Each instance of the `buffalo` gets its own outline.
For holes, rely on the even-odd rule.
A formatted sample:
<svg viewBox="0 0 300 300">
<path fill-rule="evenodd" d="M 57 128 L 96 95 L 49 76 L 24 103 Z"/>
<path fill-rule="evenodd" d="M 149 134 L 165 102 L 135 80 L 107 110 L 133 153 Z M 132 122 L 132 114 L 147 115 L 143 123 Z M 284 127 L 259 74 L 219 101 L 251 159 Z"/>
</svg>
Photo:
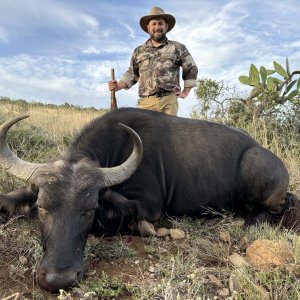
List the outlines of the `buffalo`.
<svg viewBox="0 0 300 300">
<path fill-rule="evenodd" d="M 274 154 L 260 145 L 244 131 L 228 126 L 202 120 L 196 120 L 167 115 L 162 113 L 134 108 L 122 108 L 108 113 L 93 120 L 85 126 L 61 156 L 47 163 L 31 163 L 18 158 L 8 146 L 6 137 L 10 126 L 29 116 L 21 116 L 5 122 L 0 128 L 0 168 L 27 182 L 26 186 L 8 194 L 0 196 L 0 210 L 11 217 L 25 205 L 37 209 L 43 238 L 44 256 L 37 269 L 37 281 L 42 288 L 53 291 L 74 286 L 83 276 L 83 252 L 89 232 L 98 235 L 134 232 L 146 236 L 155 235 L 156 231 L 154 225 L 163 215 L 201 217 L 206 213 L 208 208 L 216 211 L 229 210 L 245 218 L 246 224 L 255 224 L 266 221 L 297 230 L 300 228 L 300 205 L 296 196 L 288 192 L 289 176 L 286 168 L 281 160 Z"/>
</svg>

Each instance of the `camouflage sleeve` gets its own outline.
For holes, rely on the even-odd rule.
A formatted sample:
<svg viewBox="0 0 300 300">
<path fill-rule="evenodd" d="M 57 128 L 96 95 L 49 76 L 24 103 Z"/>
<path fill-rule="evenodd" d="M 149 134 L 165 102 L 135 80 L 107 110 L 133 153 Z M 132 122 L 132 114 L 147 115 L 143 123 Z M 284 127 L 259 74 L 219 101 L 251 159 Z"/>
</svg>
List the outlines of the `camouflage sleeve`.
<svg viewBox="0 0 300 300">
<path fill-rule="evenodd" d="M 125 74 L 124 74 L 120 80 L 121 81 L 123 81 L 126 85 L 128 90 L 130 88 L 138 82 L 139 77 L 139 73 L 138 64 L 136 63 L 137 49 L 135 49 L 132 55 L 129 68 L 128 69 Z"/>
<path fill-rule="evenodd" d="M 191 88 L 196 86 L 196 82 L 198 73 L 198 69 L 196 64 L 195 63 L 193 58 L 187 49 L 183 44 L 181 44 L 180 51 L 181 58 L 182 64 L 182 78 L 184 82 L 184 87 L 189 87 Z"/>
</svg>

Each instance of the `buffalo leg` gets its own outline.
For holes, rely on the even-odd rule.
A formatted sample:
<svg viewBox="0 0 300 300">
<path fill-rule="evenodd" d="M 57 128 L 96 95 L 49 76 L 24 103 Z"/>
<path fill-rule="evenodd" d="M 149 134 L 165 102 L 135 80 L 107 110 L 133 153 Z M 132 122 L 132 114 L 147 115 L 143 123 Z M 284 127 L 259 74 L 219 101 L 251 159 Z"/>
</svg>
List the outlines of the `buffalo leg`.
<svg viewBox="0 0 300 300">
<path fill-rule="evenodd" d="M 242 202 L 246 201 L 246 204 L 254 208 L 248 220 L 249 224 L 266 221 L 270 223 L 277 223 L 281 222 L 284 227 L 291 228 L 300 228 L 300 205 L 299 201 L 294 195 L 288 194 L 289 176 L 286 168 L 280 159 L 268 150 L 261 147 L 253 147 L 246 151 L 241 161 L 240 178 L 241 196 L 240 201 Z M 293 224 L 289 224 L 288 219 L 293 220 Z"/>
<path fill-rule="evenodd" d="M 140 235 L 145 236 L 155 236 L 156 232 L 154 227 L 152 223 L 146 220 L 145 220 L 143 211 L 140 206 L 140 202 L 133 200 L 129 200 L 117 192 L 111 190 L 107 190 L 104 195 L 104 199 L 111 208 L 107 210 L 107 216 L 112 217 L 117 214 L 122 217 L 132 216 L 133 222 L 133 226 L 131 226 L 132 230 L 139 232 Z"/>
<path fill-rule="evenodd" d="M 31 187 L 24 186 L 14 191 L 4 195 L 0 193 L 0 215 L 2 219 L 7 220 L 11 218 L 16 214 L 21 215 L 25 215 L 30 216 L 37 198 L 36 194 L 32 191 Z"/>
</svg>

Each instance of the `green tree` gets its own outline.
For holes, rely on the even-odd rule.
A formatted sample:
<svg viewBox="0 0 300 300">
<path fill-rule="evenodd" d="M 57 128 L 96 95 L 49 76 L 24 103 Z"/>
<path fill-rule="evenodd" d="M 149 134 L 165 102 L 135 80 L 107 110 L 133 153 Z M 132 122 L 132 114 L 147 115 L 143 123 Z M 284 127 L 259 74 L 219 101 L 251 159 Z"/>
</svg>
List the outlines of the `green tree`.
<svg viewBox="0 0 300 300">
<path fill-rule="evenodd" d="M 282 65 L 275 61 L 273 63 L 274 69 L 269 70 L 262 66 L 258 69 L 254 64 L 251 64 L 249 70 L 249 76 L 244 75 L 239 77 L 239 81 L 243 84 L 251 86 L 252 90 L 247 98 L 240 99 L 250 111 L 254 119 L 261 117 L 263 115 L 273 115 L 288 110 L 294 110 L 299 108 L 300 100 L 300 83 L 299 70 L 290 72 L 290 70 L 288 58 L 286 58 L 286 62 L 285 69 Z"/>
<path fill-rule="evenodd" d="M 193 108 L 190 115 L 192 118 L 211 119 L 233 125 L 251 121 L 261 117 L 270 117 L 276 122 L 282 123 L 288 120 L 298 126 L 300 118 L 300 71 L 296 71 L 290 72 L 288 59 L 286 59 L 286 64 L 285 68 L 277 62 L 273 61 L 274 70 L 267 70 L 263 65 L 259 69 L 252 63 L 249 69 L 249 76 L 240 76 L 239 79 L 241 83 L 248 85 L 252 88 L 249 94 L 244 97 L 241 97 L 237 88 L 228 86 L 224 82 L 206 78 L 198 79 L 195 92 L 198 102 Z"/>
<path fill-rule="evenodd" d="M 197 85 L 195 91 L 196 97 L 198 101 L 196 105 L 194 106 L 190 115 L 192 118 L 209 119 L 214 119 L 218 121 L 225 122 L 229 119 L 228 108 L 232 99 L 238 98 L 238 92 L 236 87 L 231 87 L 223 81 L 217 81 L 212 79 L 206 78 L 202 78 L 197 80 Z"/>
</svg>

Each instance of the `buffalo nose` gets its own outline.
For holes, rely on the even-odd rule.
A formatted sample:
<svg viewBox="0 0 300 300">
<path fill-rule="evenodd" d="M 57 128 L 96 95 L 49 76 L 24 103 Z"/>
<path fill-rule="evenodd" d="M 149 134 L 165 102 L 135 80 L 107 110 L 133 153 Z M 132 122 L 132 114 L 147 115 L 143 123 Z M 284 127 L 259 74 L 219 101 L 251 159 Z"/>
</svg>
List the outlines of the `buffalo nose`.
<svg viewBox="0 0 300 300">
<path fill-rule="evenodd" d="M 75 268 L 69 268 L 61 270 L 53 270 L 49 268 L 45 267 L 40 267 L 37 272 L 37 281 L 40 287 L 44 289 L 52 292 L 56 292 L 60 289 L 67 289 L 76 285 L 82 279 L 83 275 L 83 269 L 79 267 Z"/>
</svg>

